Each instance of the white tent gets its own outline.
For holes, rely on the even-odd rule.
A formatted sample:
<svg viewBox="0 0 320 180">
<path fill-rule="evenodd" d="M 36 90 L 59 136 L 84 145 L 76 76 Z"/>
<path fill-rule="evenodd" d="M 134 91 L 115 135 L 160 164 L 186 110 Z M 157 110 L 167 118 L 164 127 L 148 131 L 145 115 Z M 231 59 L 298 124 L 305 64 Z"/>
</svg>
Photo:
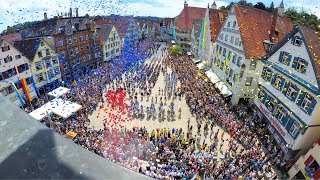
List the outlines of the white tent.
<svg viewBox="0 0 320 180">
<path fill-rule="evenodd" d="M 228 97 L 228 96 L 232 95 L 232 93 L 226 85 L 222 82 L 217 82 L 215 85 L 216 89 L 217 87 L 221 93 L 224 97 Z"/>
<path fill-rule="evenodd" d="M 51 106 L 53 113 L 61 117 L 66 118 L 70 117 L 73 113 L 77 112 L 82 106 L 76 103 L 71 102 L 69 101 L 65 101 L 59 98 L 57 98 L 49 102 Z"/>
<path fill-rule="evenodd" d="M 67 88 L 61 86 L 61 87 L 58 88 L 48 93 L 48 95 L 52 96 L 56 98 L 60 97 L 65 94 L 69 92 L 71 90 Z"/>
<path fill-rule="evenodd" d="M 191 52 L 187 52 L 187 55 L 190 56 L 193 54 Z"/>
<path fill-rule="evenodd" d="M 38 120 L 42 120 L 44 118 L 48 116 L 52 113 L 52 110 L 48 104 L 46 104 L 44 105 L 39 108 L 35 110 L 30 113 L 29 114 L 29 115 Z"/>
<path fill-rule="evenodd" d="M 214 84 L 220 81 L 219 77 L 210 69 L 210 70 L 205 72 L 205 73 L 208 77 L 210 81 Z"/>
<path fill-rule="evenodd" d="M 202 61 L 199 59 L 193 59 L 193 62 L 196 64 Z"/>
<path fill-rule="evenodd" d="M 38 120 L 42 120 L 45 117 L 53 113 L 61 117 L 66 118 L 70 117 L 73 113 L 77 112 L 82 106 L 76 103 L 75 103 L 58 98 L 56 98 L 52 100 L 39 108 L 28 114 L 30 115 L 36 119 Z"/>
<path fill-rule="evenodd" d="M 205 64 L 201 62 L 202 63 L 197 64 L 197 67 L 201 70 L 206 68 L 206 65 Z"/>
</svg>

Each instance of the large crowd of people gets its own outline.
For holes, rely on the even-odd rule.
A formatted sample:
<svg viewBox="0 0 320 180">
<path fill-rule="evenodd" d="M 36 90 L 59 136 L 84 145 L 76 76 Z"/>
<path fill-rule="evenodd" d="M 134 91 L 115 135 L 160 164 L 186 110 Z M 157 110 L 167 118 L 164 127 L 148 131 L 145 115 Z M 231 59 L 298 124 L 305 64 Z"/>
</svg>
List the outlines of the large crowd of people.
<svg viewBox="0 0 320 180">
<path fill-rule="evenodd" d="M 140 44 L 136 49 L 134 57 L 124 53 L 123 57 L 95 70 L 90 74 L 68 85 L 72 91 L 62 98 L 77 102 L 82 105 L 82 109 L 68 118 L 63 120 L 58 117 L 52 116 L 44 119 L 43 122 L 49 127 L 63 135 L 70 131 L 78 133 L 74 139 L 76 143 L 93 152 L 123 166 L 157 179 L 190 179 L 197 177 L 204 179 L 248 179 L 273 178 L 277 176 L 272 164 L 276 165 L 278 169 L 285 168 L 286 162 L 281 159 L 283 155 L 281 150 L 273 146 L 265 125 L 257 115 L 247 105 L 231 106 L 219 93 L 210 82 L 203 80 L 205 75 L 198 70 L 191 58 L 186 56 L 170 57 L 166 45 L 149 41 Z M 146 115 L 147 118 L 158 117 L 159 121 L 164 118 L 166 113 L 164 107 L 168 107 L 167 117 L 177 115 L 181 118 L 181 108 L 174 107 L 173 99 L 184 97 L 190 110 L 197 120 L 197 134 L 192 132 L 193 127 L 188 124 L 187 131 L 168 127 L 149 131 L 144 127 L 139 127 L 128 129 L 122 126 L 111 127 L 104 120 L 104 129 L 97 129 L 90 127 L 89 115 L 97 109 L 99 103 L 112 104 L 112 98 L 108 97 L 104 101 L 104 94 L 109 90 L 117 90 L 122 89 L 128 94 L 130 105 L 127 109 L 121 109 L 130 117 L 136 118 Z M 165 75 L 165 86 L 159 89 L 156 96 L 152 96 L 151 92 L 161 72 Z M 27 109 L 33 109 L 48 101 L 48 97 L 39 100 L 35 106 Z M 144 101 L 151 101 L 151 106 L 145 107 L 138 102 Z M 200 137 L 209 135 L 209 141 L 200 141 Z M 230 138 L 223 137 L 225 131 L 230 133 Z M 223 152 L 220 148 L 226 144 L 228 148 Z M 220 126 L 219 130 L 214 130 L 213 126 Z M 224 157 L 218 157 L 219 151 Z M 145 59 L 149 59 L 149 63 L 145 63 Z"/>
</svg>

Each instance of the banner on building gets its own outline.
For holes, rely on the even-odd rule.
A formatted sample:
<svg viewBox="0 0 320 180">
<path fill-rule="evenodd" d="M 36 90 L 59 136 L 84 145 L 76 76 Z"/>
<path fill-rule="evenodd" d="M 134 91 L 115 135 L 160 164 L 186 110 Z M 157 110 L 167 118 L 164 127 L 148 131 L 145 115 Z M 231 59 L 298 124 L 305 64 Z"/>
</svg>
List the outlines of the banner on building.
<svg viewBox="0 0 320 180">
<path fill-rule="evenodd" d="M 21 78 L 21 82 L 23 91 L 26 95 L 27 100 L 30 102 L 32 101 L 32 97 L 31 97 L 29 89 L 25 79 L 24 77 L 22 80 Z"/>
<path fill-rule="evenodd" d="M 18 90 L 13 82 L 11 83 L 16 93 L 18 98 L 21 105 L 22 106 L 26 105 L 25 104 L 25 102 L 22 98 Z"/>
</svg>

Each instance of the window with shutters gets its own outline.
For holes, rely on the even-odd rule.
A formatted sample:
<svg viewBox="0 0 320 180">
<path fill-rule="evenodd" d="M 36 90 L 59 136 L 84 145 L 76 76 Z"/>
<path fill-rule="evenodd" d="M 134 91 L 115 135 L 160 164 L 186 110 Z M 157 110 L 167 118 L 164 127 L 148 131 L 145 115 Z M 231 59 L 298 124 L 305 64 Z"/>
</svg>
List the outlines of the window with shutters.
<svg viewBox="0 0 320 180">
<path fill-rule="evenodd" d="M 10 46 L 9 45 L 7 46 L 2 47 L 2 52 L 5 52 L 10 50 Z"/>
<path fill-rule="evenodd" d="M 42 65 L 43 64 L 42 61 L 39 61 L 35 63 L 36 69 L 37 71 L 42 69 L 43 68 Z"/>
<path fill-rule="evenodd" d="M 230 77 L 230 79 L 233 75 L 233 69 L 230 69 L 228 77 Z"/>
<path fill-rule="evenodd" d="M 294 122 L 291 127 L 290 126 L 289 132 L 293 137 L 296 136 L 299 131 L 300 127 L 299 123 L 295 121 Z"/>
<path fill-rule="evenodd" d="M 233 54 L 232 58 L 232 62 L 235 64 L 236 64 L 237 56 L 236 54 Z"/>
<path fill-rule="evenodd" d="M 40 73 L 35 75 L 36 77 L 36 81 L 38 82 L 42 82 L 44 80 L 43 73 Z"/>
<path fill-rule="evenodd" d="M 237 82 L 238 80 L 238 76 L 240 76 L 236 73 L 234 73 L 233 80 L 233 82 Z"/>
<path fill-rule="evenodd" d="M 262 89 L 260 89 L 258 93 L 258 98 L 260 101 L 264 101 L 263 100 L 265 96 L 265 91 Z"/>
<path fill-rule="evenodd" d="M 42 52 L 40 50 L 38 53 L 38 57 L 41 58 L 43 57 Z"/>
<path fill-rule="evenodd" d="M 282 85 L 281 82 L 283 78 L 281 75 L 276 75 L 276 78 L 274 83 L 274 87 L 278 89 L 280 89 Z"/>
<path fill-rule="evenodd" d="M 274 99 L 270 97 L 269 97 L 266 102 L 265 104 L 268 110 L 271 112 L 274 110 L 275 104 Z"/>
<path fill-rule="evenodd" d="M 225 38 L 225 42 L 228 42 L 228 35 L 226 35 Z"/>
<path fill-rule="evenodd" d="M 221 62 L 220 67 L 221 70 L 223 70 L 224 64 L 224 62 Z"/>
<path fill-rule="evenodd" d="M 231 44 L 235 43 L 234 42 L 234 36 L 231 36 L 230 41 Z"/>
<path fill-rule="evenodd" d="M 302 107 L 305 111 L 309 111 L 308 110 L 311 105 L 312 100 L 312 96 L 310 94 L 306 93 L 305 97 L 303 99 L 301 105 L 301 109 Z"/>
<path fill-rule="evenodd" d="M 4 62 L 7 63 L 11 62 L 13 60 L 12 56 L 9 56 L 8 54 L 8 56 L 4 58 Z"/>
<path fill-rule="evenodd" d="M 222 54 L 225 58 L 226 56 L 226 48 L 223 48 L 223 54 Z"/>
<path fill-rule="evenodd" d="M 219 54 L 223 53 L 222 52 L 222 47 L 220 45 L 219 50 Z"/>
<path fill-rule="evenodd" d="M 288 114 L 284 107 L 282 107 L 282 106 L 278 104 L 275 108 L 273 113 L 277 119 L 281 122 L 282 122 L 287 115 Z"/>
<path fill-rule="evenodd" d="M 290 82 L 289 81 L 289 85 L 287 89 L 286 96 L 290 97 L 291 99 L 295 99 L 295 95 L 297 91 L 296 90 L 294 87 L 294 85 Z"/>
<path fill-rule="evenodd" d="M 295 69 L 299 72 L 302 73 L 306 73 L 307 65 L 307 61 L 305 59 L 299 58 L 298 57 L 297 62 Z"/>
<path fill-rule="evenodd" d="M 21 55 L 16 55 L 15 58 L 15 60 L 17 60 L 21 58 Z"/>
<path fill-rule="evenodd" d="M 29 68 L 28 64 L 26 62 L 25 64 L 19 65 L 17 68 L 19 73 L 22 73 L 28 70 Z"/>
<path fill-rule="evenodd" d="M 302 42 L 302 40 L 300 36 L 295 36 L 294 38 L 293 36 L 292 43 L 293 45 L 297 46 L 301 46 Z"/>
<path fill-rule="evenodd" d="M 282 55 L 282 57 L 280 61 L 282 64 L 289 65 L 291 60 L 291 56 L 292 57 L 288 52 L 283 52 Z"/>
<path fill-rule="evenodd" d="M 240 55 L 237 59 L 237 66 L 240 67 L 242 62 L 242 57 Z"/>
<path fill-rule="evenodd" d="M 51 59 L 46 59 L 45 64 L 46 62 L 46 67 L 49 68 L 51 67 Z"/>
</svg>

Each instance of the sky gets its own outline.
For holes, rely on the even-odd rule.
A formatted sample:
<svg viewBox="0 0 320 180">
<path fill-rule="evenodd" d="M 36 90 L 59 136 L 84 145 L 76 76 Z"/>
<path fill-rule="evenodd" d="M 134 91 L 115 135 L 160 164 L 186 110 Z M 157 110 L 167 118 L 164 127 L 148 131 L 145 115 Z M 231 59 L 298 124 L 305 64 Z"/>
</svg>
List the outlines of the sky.
<svg viewBox="0 0 320 180">
<path fill-rule="evenodd" d="M 177 16 L 183 8 L 184 0 L 0 0 L 0 32 L 5 29 L 8 25 L 11 26 L 18 23 L 22 23 L 27 21 L 42 20 L 46 11 L 48 15 L 48 19 L 62 13 L 64 14 L 68 12 L 70 7 L 74 9 L 78 7 L 80 16 L 84 16 L 85 14 L 94 15 L 108 15 L 113 14 L 143 16 L 172 17 Z M 303 10 L 315 14 L 320 18 L 320 0 L 283 0 L 286 8 L 292 7 L 298 10 Z M 212 4 L 213 1 L 203 0 L 187 0 L 189 6 L 206 7 L 208 3 Z M 246 1 L 254 4 L 261 1 L 268 7 L 272 1 L 273 1 L 276 7 L 280 4 L 281 0 L 248 0 Z M 215 2 L 219 6 L 226 6 L 233 0 L 220 0 Z"/>
</svg>

